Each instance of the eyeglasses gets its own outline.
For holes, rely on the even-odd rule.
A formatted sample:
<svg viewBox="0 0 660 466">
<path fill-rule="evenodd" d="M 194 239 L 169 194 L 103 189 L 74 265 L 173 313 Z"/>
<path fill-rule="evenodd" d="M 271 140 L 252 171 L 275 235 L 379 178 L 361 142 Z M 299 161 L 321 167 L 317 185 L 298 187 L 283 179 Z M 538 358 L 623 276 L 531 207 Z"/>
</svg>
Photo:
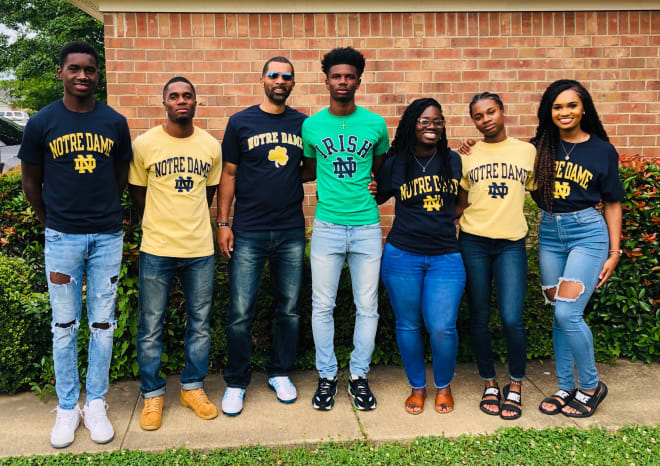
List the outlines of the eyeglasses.
<svg viewBox="0 0 660 466">
<path fill-rule="evenodd" d="M 435 127 L 441 128 L 444 128 L 445 124 L 445 120 L 437 119 L 433 120 L 426 118 L 418 118 L 417 123 L 422 127 L 429 127 L 432 122 Z"/>
<path fill-rule="evenodd" d="M 285 81 L 289 81 L 293 80 L 293 74 L 291 73 L 282 73 L 274 71 L 270 71 L 265 75 L 269 78 L 272 79 L 276 79 L 281 75 L 282 79 Z"/>
</svg>

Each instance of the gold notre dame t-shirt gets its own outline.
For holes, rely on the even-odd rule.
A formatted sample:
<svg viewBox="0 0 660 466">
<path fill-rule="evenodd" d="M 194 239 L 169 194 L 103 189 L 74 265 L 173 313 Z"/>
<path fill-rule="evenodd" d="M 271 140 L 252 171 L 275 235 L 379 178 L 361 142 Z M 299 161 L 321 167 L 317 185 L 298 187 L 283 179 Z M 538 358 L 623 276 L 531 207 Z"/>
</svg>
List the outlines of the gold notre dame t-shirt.
<svg viewBox="0 0 660 466">
<path fill-rule="evenodd" d="M 188 258 L 209 256 L 214 253 L 214 247 L 205 187 L 218 185 L 222 167 L 220 144 L 215 138 L 196 126 L 192 136 L 185 138 L 176 138 L 167 134 L 161 125 L 153 128 L 136 139 L 133 146 L 134 156 L 130 166 L 129 184 L 147 187 L 145 210 L 142 223 L 143 235 L 140 251 L 158 256 Z"/>
<path fill-rule="evenodd" d="M 517 240 L 525 236 L 528 229 L 523 211 L 525 191 L 533 189 L 534 181 L 533 173 L 536 150 L 534 146 L 514 138 L 508 138 L 500 143 L 486 143 L 479 141 L 472 148 L 472 154 L 462 157 L 462 172 L 461 187 L 468 192 L 468 205 L 459 221 L 461 231 L 480 236 L 497 239 Z"/>
</svg>

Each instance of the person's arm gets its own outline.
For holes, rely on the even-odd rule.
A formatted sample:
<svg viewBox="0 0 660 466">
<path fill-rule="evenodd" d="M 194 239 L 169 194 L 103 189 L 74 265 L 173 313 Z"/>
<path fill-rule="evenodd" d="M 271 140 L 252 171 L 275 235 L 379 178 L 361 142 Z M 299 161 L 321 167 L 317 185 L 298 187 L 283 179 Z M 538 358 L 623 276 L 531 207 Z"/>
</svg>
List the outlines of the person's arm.
<svg viewBox="0 0 660 466">
<path fill-rule="evenodd" d="M 206 192 L 208 207 L 210 208 L 212 205 L 213 199 L 215 195 L 218 185 L 215 185 L 211 186 L 207 186 L 206 188 Z"/>
<path fill-rule="evenodd" d="M 463 155 L 470 155 L 471 153 L 471 147 L 475 145 L 477 141 L 474 139 L 464 139 L 461 143 L 461 144 L 457 150 L 457 152 Z"/>
<path fill-rule="evenodd" d="M 145 186 L 140 186 L 129 184 L 129 191 L 133 204 L 138 211 L 141 218 L 144 214 L 146 197 L 147 187 Z"/>
<path fill-rule="evenodd" d="M 316 179 L 316 174 L 317 162 L 315 158 L 303 157 L 301 169 L 301 179 L 303 183 L 313 181 Z"/>
<path fill-rule="evenodd" d="M 456 200 L 455 211 L 456 209 L 456 216 L 457 218 L 461 216 L 468 205 L 468 192 L 461 187 L 459 187 L 459 191 Z"/>
<path fill-rule="evenodd" d="M 42 198 L 43 186 L 43 181 L 44 177 L 42 164 L 35 164 L 21 161 L 22 187 L 24 193 L 28 201 L 31 205 L 41 224 L 45 227 L 46 221 L 46 213 Z"/>
<path fill-rule="evenodd" d="M 128 176 L 130 164 L 130 160 L 115 160 L 114 165 L 115 175 L 118 191 L 119 198 L 121 199 L 123 191 L 126 187 L 128 180 Z"/>
<path fill-rule="evenodd" d="M 378 176 L 383 163 L 384 158 L 384 154 L 379 154 L 381 155 L 375 156 L 373 157 L 372 166 L 372 172 L 376 180 Z"/>
<path fill-rule="evenodd" d="M 609 237 L 609 255 L 598 276 L 599 282 L 595 288 L 600 288 L 612 275 L 619 261 L 620 257 L 618 253 L 620 249 L 620 242 L 622 227 L 622 209 L 620 201 L 615 202 L 604 202 L 604 217 L 607 225 Z"/>
<path fill-rule="evenodd" d="M 229 258 L 231 258 L 231 252 L 233 252 L 234 236 L 232 230 L 228 225 L 230 208 L 235 194 L 235 185 L 237 169 L 238 165 L 225 161 L 223 164 L 223 168 L 221 177 L 217 208 L 218 212 L 218 244 L 221 252 Z"/>
</svg>

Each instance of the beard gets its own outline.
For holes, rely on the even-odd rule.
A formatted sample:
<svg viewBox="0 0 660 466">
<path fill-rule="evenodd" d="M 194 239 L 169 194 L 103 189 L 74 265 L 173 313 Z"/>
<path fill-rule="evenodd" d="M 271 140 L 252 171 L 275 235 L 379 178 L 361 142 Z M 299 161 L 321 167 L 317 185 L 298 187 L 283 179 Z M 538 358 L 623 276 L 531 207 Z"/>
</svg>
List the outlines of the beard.
<svg viewBox="0 0 660 466">
<path fill-rule="evenodd" d="M 285 87 L 274 87 L 270 89 L 265 89 L 265 93 L 268 99 L 272 102 L 276 104 L 281 104 L 285 102 L 288 98 L 292 90 Z M 279 94 L 275 93 L 275 90 L 281 90 L 285 92 L 283 94 Z"/>
</svg>

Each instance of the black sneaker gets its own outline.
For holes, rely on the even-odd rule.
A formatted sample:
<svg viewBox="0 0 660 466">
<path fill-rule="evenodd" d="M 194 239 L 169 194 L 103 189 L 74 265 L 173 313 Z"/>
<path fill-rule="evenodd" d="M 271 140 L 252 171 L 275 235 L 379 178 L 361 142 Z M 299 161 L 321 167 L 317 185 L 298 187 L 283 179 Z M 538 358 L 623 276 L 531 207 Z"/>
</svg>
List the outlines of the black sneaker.
<svg viewBox="0 0 660 466">
<path fill-rule="evenodd" d="M 334 406 L 334 400 L 337 390 L 337 381 L 336 377 L 332 379 L 324 378 L 319 378 L 317 389 L 312 400 L 312 404 L 315 409 L 322 410 L 331 410 Z"/>
<path fill-rule="evenodd" d="M 354 406 L 359 410 L 369 411 L 376 408 L 377 403 L 375 398 L 369 387 L 367 379 L 363 377 L 359 377 L 353 380 L 352 377 L 349 381 L 348 388 L 349 393 L 353 399 Z"/>
</svg>

